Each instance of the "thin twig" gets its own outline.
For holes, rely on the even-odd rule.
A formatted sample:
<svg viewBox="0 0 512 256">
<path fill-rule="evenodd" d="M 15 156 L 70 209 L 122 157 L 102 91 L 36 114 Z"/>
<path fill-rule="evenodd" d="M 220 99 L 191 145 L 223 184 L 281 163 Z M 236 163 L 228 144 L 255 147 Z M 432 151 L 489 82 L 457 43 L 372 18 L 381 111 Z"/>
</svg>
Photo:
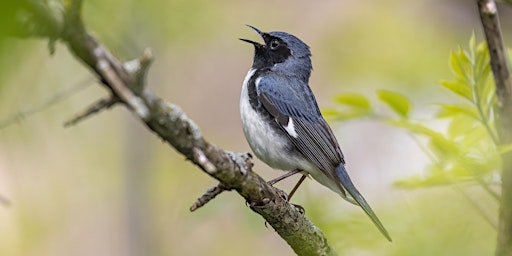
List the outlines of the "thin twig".
<svg viewBox="0 0 512 256">
<path fill-rule="evenodd" d="M 74 85 L 59 92 L 51 97 L 40 104 L 28 110 L 19 112 L 5 119 L 0 121 L 0 129 L 3 129 L 9 126 L 14 124 L 19 123 L 23 120 L 48 108 L 68 98 L 76 93 L 81 90 L 93 84 L 94 78 L 89 77 L 80 81 Z"/>
<path fill-rule="evenodd" d="M 94 103 L 85 110 L 69 120 L 64 123 L 64 127 L 68 127 L 76 125 L 79 122 L 99 112 L 104 109 L 107 109 L 120 102 L 118 98 L 112 97 L 108 98 L 101 99 Z"/>
<path fill-rule="evenodd" d="M 218 185 L 206 191 L 202 196 L 198 198 L 190 208 L 190 211 L 193 212 L 199 208 L 203 206 L 213 199 L 218 195 L 227 190 L 220 182 Z"/>
</svg>

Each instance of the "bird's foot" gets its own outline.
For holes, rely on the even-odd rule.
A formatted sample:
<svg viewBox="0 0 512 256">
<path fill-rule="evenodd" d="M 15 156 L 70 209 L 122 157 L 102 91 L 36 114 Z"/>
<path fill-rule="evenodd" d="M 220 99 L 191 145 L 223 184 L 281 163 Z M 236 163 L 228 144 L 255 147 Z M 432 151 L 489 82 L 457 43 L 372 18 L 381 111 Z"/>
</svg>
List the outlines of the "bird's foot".
<svg viewBox="0 0 512 256">
<path fill-rule="evenodd" d="M 284 200 L 284 201 L 289 202 L 289 197 L 287 193 L 280 189 L 279 188 L 273 187 L 275 191 L 275 194 Z"/>
<path fill-rule="evenodd" d="M 295 204 L 290 202 L 290 198 L 288 194 L 281 190 L 277 189 L 278 191 L 278 195 L 284 200 L 288 203 L 292 205 L 295 209 L 299 211 L 299 212 L 303 217 L 305 214 L 305 208 L 302 206 L 298 204 Z"/>
<path fill-rule="evenodd" d="M 298 204 L 295 204 L 291 203 L 291 205 L 293 205 L 296 209 L 297 210 L 298 210 L 302 217 L 303 216 L 305 215 L 305 208 L 302 206 Z"/>
</svg>

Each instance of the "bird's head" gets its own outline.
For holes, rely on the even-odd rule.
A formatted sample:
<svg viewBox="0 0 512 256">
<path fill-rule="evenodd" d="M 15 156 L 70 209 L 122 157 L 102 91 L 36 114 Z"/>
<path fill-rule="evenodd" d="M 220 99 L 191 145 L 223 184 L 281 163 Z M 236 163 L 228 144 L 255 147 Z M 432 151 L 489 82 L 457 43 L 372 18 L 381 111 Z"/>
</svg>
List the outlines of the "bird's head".
<svg viewBox="0 0 512 256">
<path fill-rule="evenodd" d="M 285 72 L 292 72 L 298 75 L 297 72 L 303 72 L 302 76 L 306 76 L 308 79 L 312 67 L 311 64 L 311 53 L 308 45 L 296 37 L 285 32 L 262 32 L 258 29 L 249 25 L 248 26 L 260 35 L 264 41 L 264 45 L 248 39 L 241 39 L 239 40 L 253 44 L 255 48 L 255 53 L 254 57 L 253 68 L 259 69 L 264 68 L 270 68 L 271 70 Z"/>
</svg>

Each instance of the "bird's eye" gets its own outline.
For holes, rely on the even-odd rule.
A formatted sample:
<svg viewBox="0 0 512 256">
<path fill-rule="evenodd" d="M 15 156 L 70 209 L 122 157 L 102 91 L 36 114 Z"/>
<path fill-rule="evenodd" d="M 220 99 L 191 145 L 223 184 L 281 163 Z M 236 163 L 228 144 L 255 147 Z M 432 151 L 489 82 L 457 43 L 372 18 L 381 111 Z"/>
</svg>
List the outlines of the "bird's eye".
<svg viewBox="0 0 512 256">
<path fill-rule="evenodd" d="M 278 48 L 280 45 L 279 41 L 274 39 L 274 41 L 273 39 L 270 43 L 270 49 L 274 50 Z"/>
</svg>

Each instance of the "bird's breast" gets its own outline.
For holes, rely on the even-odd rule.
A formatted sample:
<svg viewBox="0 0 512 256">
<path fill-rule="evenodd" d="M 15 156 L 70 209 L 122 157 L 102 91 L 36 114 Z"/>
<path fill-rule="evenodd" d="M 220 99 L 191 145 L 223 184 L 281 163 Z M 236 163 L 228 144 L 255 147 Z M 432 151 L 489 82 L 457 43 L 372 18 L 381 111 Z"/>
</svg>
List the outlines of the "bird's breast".
<svg viewBox="0 0 512 256">
<path fill-rule="evenodd" d="M 273 168 L 284 170 L 292 170 L 297 168 L 300 161 L 298 153 L 293 144 L 271 116 L 263 111 L 265 111 L 261 105 L 259 107 L 251 105 L 249 94 L 254 93 L 250 90 L 256 90 L 253 76 L 256 71 L 252 68 L 248 73 L 243 84 L 240 102 L 240 108 L 242 124 L 245 137 L 255 155 L 261 160 Z"/>
</svg>

